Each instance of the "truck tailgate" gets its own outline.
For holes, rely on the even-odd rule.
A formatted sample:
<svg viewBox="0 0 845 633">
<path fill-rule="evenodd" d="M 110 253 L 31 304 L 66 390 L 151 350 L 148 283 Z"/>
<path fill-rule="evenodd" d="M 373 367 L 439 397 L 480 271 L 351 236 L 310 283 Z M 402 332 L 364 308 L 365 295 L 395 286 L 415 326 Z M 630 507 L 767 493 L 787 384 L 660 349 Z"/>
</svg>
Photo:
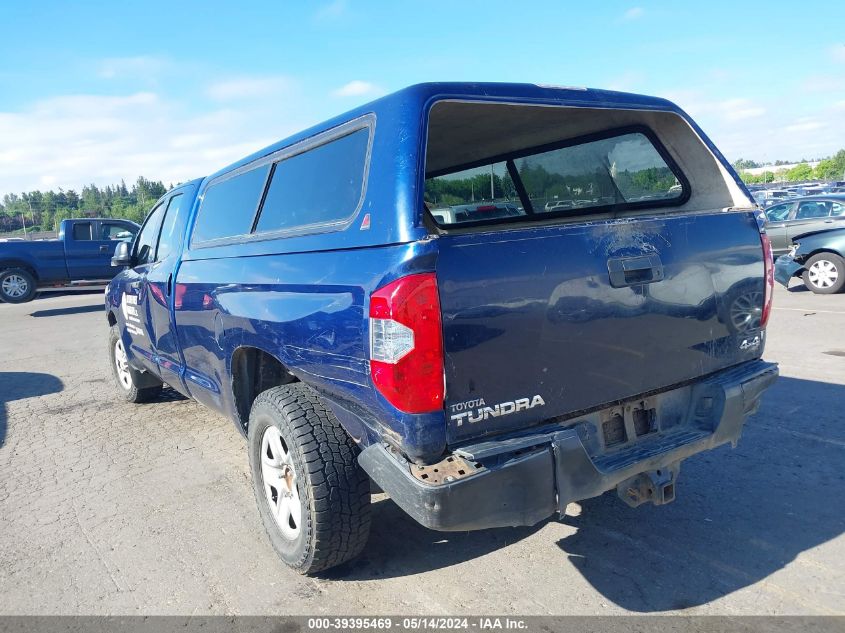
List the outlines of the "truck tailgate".
<svg viewBox="0 0 845 633">
<path fill-rule="evenodd" d="M 437 271 L 443 321 L 448 437 L 451 444 L 491 433 L 519 429 L 673 386 L 762 355 L 763 339 L 759 324 L 763 301 L 763 255 L 758 226 L 751 212 L 716 212 L 636 218 L 441 235 Z"/>
</svg>

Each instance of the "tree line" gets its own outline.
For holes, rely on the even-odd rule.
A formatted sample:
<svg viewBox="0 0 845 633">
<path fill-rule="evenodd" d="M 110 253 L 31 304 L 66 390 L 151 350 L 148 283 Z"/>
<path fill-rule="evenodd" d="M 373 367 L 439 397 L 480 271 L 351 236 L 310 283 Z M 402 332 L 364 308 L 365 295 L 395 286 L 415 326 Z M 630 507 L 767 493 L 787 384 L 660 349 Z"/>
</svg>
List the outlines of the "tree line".
<svg viewBox="0 0 845 633">
<path fill-rule="evenodd" d="M 781 168 L 783 165 L 790 164 L 785 161 L 777 161 L 771 165 L 764 165 L 751 160 L 741 158 L 734 162 L 733 166 L 738 172 L 743 181 L 747 184 L 769 183 L 778 181 L 797 182 L 812 180 L 845 180 L 845 149 L 841 149 L 833 156 L 819 160 L 817 166 L 811 167 L 805 159 L 790 169 Z M 758 174 L 750 174 L 746 169 L 771 167 Z"/>
<path fill-rule="evenodd" d="M 27 231 L 56 231 L 62 220 L 75 217 L 104 217 L 126 219 L 141 223 L 154 202 L 169 190 L 161 181 L 153 181 L 140 176 L 129 188 L 123 180 L 119 185 L 111 185 L 101 188 L 94 184 L 84 186 L 79 194 L 75 190 L 41 191 L 37 190 L 18 194 L 6 194 L 0 202 L 0 232 L 22 232 L 25 226 Z"/>
<path fill-rule="evenodd" d="M 140 177 L 129 187 L 123 182 L 101 188 L 94 184 L 84 186 L 79 194 L 74 190 L 42 191 L 38 190 L 16 194 L 6 194 L 0 202 L 0 232 L 22 232 L 25 225 L 28 231 L 55 231 L 63 219 L 82 216 L 126 219 L 141 223 L 154 202 L 174 186 L 167 187 L 161 182 Z M 607 174 L 586 174 L 575 176 L 552 173 L 527 161 L 520 167 L 520 176 L 530 197 L 566 200 L 590 193 L 605 195 L 610 192 L 595 191 L 596 187 L 605 189 Z M 782 181 L 796 182 L 810 180 L 845 180 L 845 148 L 822 160 L 814 168 L 805 161 L 789 169 L 777 169 L 786 161 L 777 161 L 761 174 L 751 175 L 746 169 L 763 166 L 754 161 L 740 158 L 732 164 L 746 184 Z M 488 198 L 490 194 L 490 174 L 477 174 L 464 179 L 434 178 L 426 182 L 425 197 L 430 204 L 451 205 Z M 627 194 L 633 190 L 643 193 L 668 190 L 675 178 L 667 169 L 653 169 L 615 174 L 618 187 Z M 494 198 L 517 199 L 516 189 L 510 175 L 493 174 Z"/>
</svg>

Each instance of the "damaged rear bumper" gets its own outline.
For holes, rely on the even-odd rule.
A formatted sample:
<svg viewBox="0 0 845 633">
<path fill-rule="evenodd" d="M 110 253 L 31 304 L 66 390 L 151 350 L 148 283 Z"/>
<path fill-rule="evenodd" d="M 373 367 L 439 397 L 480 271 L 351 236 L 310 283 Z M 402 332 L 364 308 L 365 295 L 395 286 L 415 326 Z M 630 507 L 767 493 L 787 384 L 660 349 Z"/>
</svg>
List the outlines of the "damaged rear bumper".
<svg viewBox="0 0 845 633">
<path fill-rule="evenodd" d="M 787 288 L 790 280 L 801 272 L 804 268 L 803 264 L 796 262 L 791 255 L 782 255 L 775 260 L 775 264 L 774 275 L 776 280 Z"/>
<path fill-rule="evenodd" d="M 616 487 L 631 506 L 646 501 L 665 503 L 674 498 L 674 484 L 681 459 L 726 443 L 736 444 L 746 418 L 757 410 L 762 393 L 773 383 L 778 374 L 777 365 L 757 360 L 714 374 L 695 384 L 624 403 L 571 420 L 553 428 L 539 427 L 533 433 L 495 439 L 460 448 L 437 464 L 422 466 L 409 463 L 396 451 L 382 444 L 367 447 L 358 458 L 362 467 L 397 504 L 423 526 L 444 531 L 460 531 L 509 526 L 532 525 L 566 508 L 566 504 L 599 495 Z"/>
</svg>

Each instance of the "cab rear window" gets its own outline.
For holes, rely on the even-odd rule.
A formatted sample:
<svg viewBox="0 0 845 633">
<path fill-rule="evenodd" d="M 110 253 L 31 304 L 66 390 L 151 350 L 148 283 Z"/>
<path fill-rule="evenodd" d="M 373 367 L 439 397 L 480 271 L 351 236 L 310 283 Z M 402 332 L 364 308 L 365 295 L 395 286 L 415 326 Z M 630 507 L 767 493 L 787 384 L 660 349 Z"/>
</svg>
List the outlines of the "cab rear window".
<svg viewBox="0 0 845 633">
<path fill-rule="evenodd" d="M 644 131 L 621 131 L 550 144 L 511 153 L 491 160 L 429 174 L 425 183 L 425 202 L 435 222 L 441 226 L 484 223 L 492 221 L 518 221 L 520 217 L 527 219 L 541 219 L 550 215 L 582 215 L 609 209 L 621 209 L 676 204 L 688 198 L 686 182 Z"/>
</svg>

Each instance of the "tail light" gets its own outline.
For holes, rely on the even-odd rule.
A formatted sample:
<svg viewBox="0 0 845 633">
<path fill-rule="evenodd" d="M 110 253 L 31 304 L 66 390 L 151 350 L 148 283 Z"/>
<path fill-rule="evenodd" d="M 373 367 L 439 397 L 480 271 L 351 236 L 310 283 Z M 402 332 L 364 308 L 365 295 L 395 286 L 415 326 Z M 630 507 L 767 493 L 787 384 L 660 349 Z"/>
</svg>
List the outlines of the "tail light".
<svg viewBox="0 0 845 633">
<path fill-rule="evenodd" d="M 444 396 L 443 355 L 440 307 L 435 273 L 422 273 L 403 277 L 381 288 L 371 295 L 369 313 L 370 339 L 370 372 L 375 388 L 394 406 L 405 413 L 425 413 L 442 409 Z"/>
<path fill-rule="evenodd" d="M 764 273 L 765 281 L 763 306 L 761 316 L 760 327 L 765 328 L 771 312 L 772 306 L 774 286 L 774 262 L 772 246 L 769 237 L 765 232 L 761 232 L 761 238 L 764 260 Z"/>
</svg>

